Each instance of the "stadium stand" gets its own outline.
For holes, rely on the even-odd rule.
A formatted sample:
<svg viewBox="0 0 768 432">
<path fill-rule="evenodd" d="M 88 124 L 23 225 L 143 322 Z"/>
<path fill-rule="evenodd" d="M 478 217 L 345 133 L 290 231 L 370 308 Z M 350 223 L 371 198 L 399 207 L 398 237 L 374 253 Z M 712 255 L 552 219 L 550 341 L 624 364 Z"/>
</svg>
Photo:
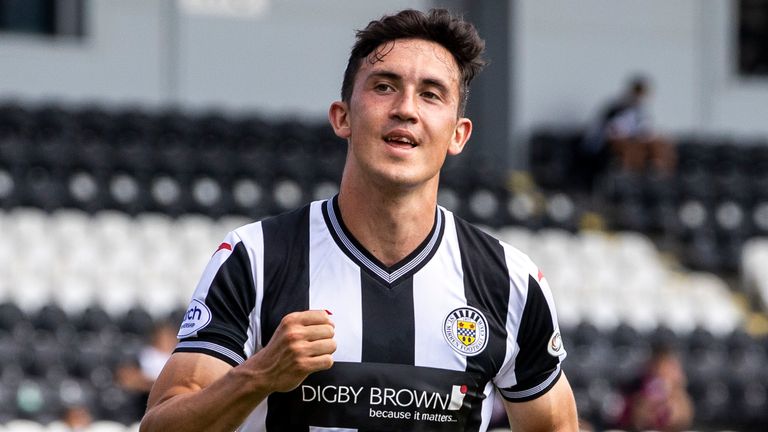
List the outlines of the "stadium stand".
<svg viewBox="0 0 768 432">
<path fill-rule="evenodd" d="M 83 403 L 97 419 L 88 431 L 135 431 L 143 409 L 142 402 L 115 384 L 115 367 L 127 359 L 134 358 L 154 324 L 164 320 L 179 321 L 203 267 L 227 231 L 254 219 L 335 194 L 346 150 L 326 125 L 307 121 L 228 116 L 214 112 L 197 115 L 168 111 L 0 103 L 0 332 L 0 431 L 64 431 L 58 419 L 64 407 Z M 655 340 L 671 343 L 681 351 L 696 409 L 696 430 L 763 430 L 768 421 L 768 339 L 745 332 L 751 312 L 736 301 L 728 282 L 733 273 L 740 274 L 741 289 L 768 305 L 768 243 L 758 237 L 768 235 L 768 144 L 712 144 L 694 136 L 680 145 L 680 168 L 674 179 L 607 171 L 589 200 L 568 181 L 577 176 L 572 153 L 553 150 L 578 143 L 576 134 L 545 130 L 533 137 L 532 177 L 519 173 L 508 179 L 449 164 L 439 201 L 444 205 L 531 255 L 552 285 L 570 357 L 564 367 L 573 386 L 581 416 L 601 430 L 609 428 L 620 410 L 619 388 L 638 372 Z M 609 230 L 585 229 L 591 217 L 602 222 Z"/>
</svg>

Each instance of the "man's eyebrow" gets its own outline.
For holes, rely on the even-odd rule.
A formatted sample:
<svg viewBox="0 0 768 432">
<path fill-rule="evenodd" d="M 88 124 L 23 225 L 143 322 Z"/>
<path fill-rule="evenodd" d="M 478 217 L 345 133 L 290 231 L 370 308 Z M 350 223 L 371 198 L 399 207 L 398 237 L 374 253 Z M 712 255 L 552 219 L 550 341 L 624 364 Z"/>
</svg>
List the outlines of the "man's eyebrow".
<svg viewBox="0 0 768 432">
<path fill-rule="evenodd" d="M 421 79 L 421 83 L 426 85 L 431 86 L 438 88 L 441 92 L 448 93 L 449 91 L 449 86 L 442 80 L 438 78 L 428 78 Z M 394 80 L 401 80 L 402 76 L 399 74 L 392 71 L 386 70 L 377 70 L 379 71 L 374 71 L 369 75 L 369 79 L 372 78 L 384 78 Z"/>
<path fill-rule="evenodd" d="M 434 78 L 426 78 L 421 81 L 425 84 L 436 87 L 437 88 L 443 93 L 450 93 L 449 90 L 449 86 L 445 84 L 442 80 Z"/>
<path fill-rule="evenodd" d="M 386 70 L 381 70 L 377 71 L 373 71 L 369 76 L 369 78 L 385 78 L 393 80 L 400 80 L 402 79 L 401 75 L 398 74 L 394 72 Z"/>
</svg>

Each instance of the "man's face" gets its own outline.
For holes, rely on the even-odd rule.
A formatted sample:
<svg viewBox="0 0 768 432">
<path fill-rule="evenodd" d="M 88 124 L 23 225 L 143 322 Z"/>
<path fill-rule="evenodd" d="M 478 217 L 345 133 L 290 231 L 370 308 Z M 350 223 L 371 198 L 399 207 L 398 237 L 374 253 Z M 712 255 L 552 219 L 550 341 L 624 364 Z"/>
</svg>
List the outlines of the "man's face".
<svg viewBox="0 0 768 432">
<path fill-rule="evenodd" d="M 363 61 L 356 75 L 350 101 L 333 103 L 330 112 L 330 119 L 338 136 L 348 139 L 349 145 L 345 176 L 357 176 L 381 187 L 412 188 L 432 182 L 436 186 L 440 169 L 447 155 L 460 153 L 471 132 L 471 121 L 457 117 L 459 102 L 459 69 L 451 53 L 437 43 L 416 39 L 401 39 L 383 45 Z"/>
</svg>

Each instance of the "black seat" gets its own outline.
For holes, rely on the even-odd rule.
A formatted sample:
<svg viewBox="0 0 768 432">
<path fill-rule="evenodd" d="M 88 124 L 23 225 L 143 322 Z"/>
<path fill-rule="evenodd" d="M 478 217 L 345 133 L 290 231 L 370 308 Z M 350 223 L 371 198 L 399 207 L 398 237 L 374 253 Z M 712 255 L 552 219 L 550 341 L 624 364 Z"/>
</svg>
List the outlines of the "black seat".
<svg viewBox="0 0 768 432">
<path fill-rule="evenodd" d="M 114 334 L 119 334 L 120 331 L 117 325 L 109 314 L 102 308 L 97 305 L 89 305 L 80 315 L 74 319 L 76 328 L 78 332 L 97 333 L 107 331 Z"/>
<path fill-rule="evenodd" d="M 62 347 L 54 335 L 37 332 L 34 344 L 26 344 L 21 351 L 19 357 L 21 365 L 25 375 L 40 378 L 46 377 L 51 369 L 59 367 L 63 364 L 63 352 Z"/>
<path fill-rule="evenodd" d="M 30 163 L 31 157 L 31 142 L 32 116 L 24 107 L 18 104 L 8 103 L 0 106 L 0 160 L 7 164 L 13 168 L 25 166 Z"/>
<path fill-rule="evenodd" d="M 188 174 L 194 169 L 193 162 L 193 155 L 190 144 L 193 140 L 194 120 L 182 113 L 175 111 L 167 111 L 156 117 L 156 130 L 154 136 L 154 142 L 152 147 L 156 155 L 156 169 L 168 173 L 173 177 L 184 174 Z"/>
<path fill-rule="evenodd" d="M 0 334 L 6 333 L 12 333 L 18 326 L 25 325 L 30 325 L 29 319 L 25 313 L 17 304 L 9 302 L 0 303 Z"/>
<path fill-rule="evenodd" d="M 574 183 L 574 168 L 578 149 L 582 139 L 583 132 L 579 129 L 573 129 L 553 127 L 542 127 L 535 130 L 531 135 L 529 141 L 531 172 L 537 184 L 546 189 L 568 189 L 579 185 Z M 585 179 L 584 184 L 592 180 Z"/>
<path fill-rule="evenodd" d="M 99 391 L 97 408 L 96 411 L 99 418 L 117 422 L 128 425 L 138 421 L 142 416 L 146 407 L 146 396 L 141 394 L 135 394 L 125 391 L 116 385 L 112 385 Z"/>
<path fill-rule="evenodd" d="M 150 193 L 150 179 L 148 174 L 144 173 L 137 173 L 120 170 L 112 173 L 108 178 L 107 185 L 109 193 L 105 204 L 106 208 L 115 209 L 133 216 L 152 207 L 152 199 Z"/>
<path fill-rule="evenodd" d="M 139 307 L 133 307 L 127 311 L 125 315 L 119 319 L 119 326 L 122 332 L 137 335 L 145 335 L 149 334 L 154 326 L 154 321 L 151 315 L 145 310 Z"/>
<path fill-rule="evenodd" d="M 68 203 L 69 196 L 66 186 L 66 179 L 61 169 L 57 168 L 51 168 L 40 165 L 31 165 L 23 174 L 22 181 L 24 187 L 19 189 L 19 204 L 42 209 L 50 211 L 61 207 Z"/>
</svg>

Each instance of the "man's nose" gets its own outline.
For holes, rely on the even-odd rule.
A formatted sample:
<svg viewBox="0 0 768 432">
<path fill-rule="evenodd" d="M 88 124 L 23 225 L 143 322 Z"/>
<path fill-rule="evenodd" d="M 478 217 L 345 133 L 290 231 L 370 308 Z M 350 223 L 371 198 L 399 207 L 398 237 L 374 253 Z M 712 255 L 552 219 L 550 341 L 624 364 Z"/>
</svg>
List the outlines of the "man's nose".
<svg viewBox="0 0 768 432">
<path fill-rule="evenodd" d="M 401 93 L 392 109 L 392 116 L 403 121 L 414 122 L 417 118 L 417 106 L 415 98 L 415 95 L 410 92 L 406 91 Z"/>
</svg>

